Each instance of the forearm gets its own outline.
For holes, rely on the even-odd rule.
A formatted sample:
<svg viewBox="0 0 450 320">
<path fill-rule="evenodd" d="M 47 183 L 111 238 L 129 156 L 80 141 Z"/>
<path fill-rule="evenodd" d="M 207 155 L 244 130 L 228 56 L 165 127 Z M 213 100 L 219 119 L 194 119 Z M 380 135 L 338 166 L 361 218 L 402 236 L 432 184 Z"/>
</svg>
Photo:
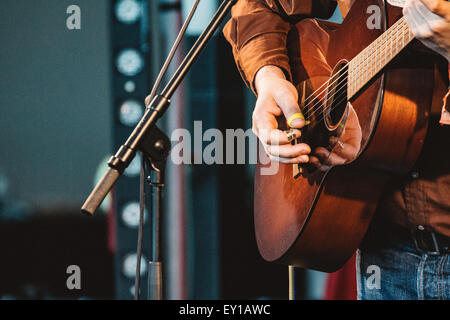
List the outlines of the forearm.
<svg viewBox="0 0 450 320">
<path fill-rule="evenodd" d="M 305 17 L 316 16 L 326 17 L 330 15 L 335 6 L 335 2 L 331 0 L 299 0 L 295 1 L 279 0 L 277 5 L 276 1 L 272 0 L 239 0 L 232 10 L 232 18 L 227 24 L 223 33 L 232 46 L 236 63 L 241 74 L 246 84 L 256 91 L 254 82 L 256 74 L 261 67 L 268 65 L 272 65 L 277 66 L 284 71 L 285 76 L 289 79 L 291 78 L 290 74 L 289 59 L 287 55 L 286 40 L 291 24 Z"/>
<path fill-rule="evenodd" d="M 273 65 L 266 65 L 259 69 L 255 76 L 255 82 L 254 80 L 256 92 L 260 92 L 264 91 L 265 85 L 267 83 L 266 79 L 269 78 L 275 78 L 286 79 L 285 74 L 282 69 L 277 66 Z"/>
</svg>

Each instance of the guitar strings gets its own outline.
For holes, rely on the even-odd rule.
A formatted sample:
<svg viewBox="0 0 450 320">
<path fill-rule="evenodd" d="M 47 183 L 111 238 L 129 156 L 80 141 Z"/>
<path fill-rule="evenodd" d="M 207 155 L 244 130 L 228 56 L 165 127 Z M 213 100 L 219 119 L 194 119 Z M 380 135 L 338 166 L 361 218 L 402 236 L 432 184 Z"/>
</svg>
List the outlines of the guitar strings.
<svg viewBox="0 0 450 320">
<path fill-rule="evenodd" d="M 390 28 L 391 32 L 390 36 L 385 36 L 380 39 L 382 41 L 381 45 L 378 43 L 380 49 L 385 51 L 389 40 L 393 39 L 392 32 L 398 40 L 398 31 L 403 32 L 403 37 L 402 39 L 404 43 L 404 37 L 406 36 L 404 27 L 407 26 L 404 19 L 400 19 L 397 23 Z M 334 78 L 338 76 L 333 82 L 332 85 L 337 81 L 341 81 L 335 86 L 337 87 L 336 91 L 338 92 L 341 91 L 338 97 L 342 95 L 342 88 L 345 87 L 345 82 L 348 78 L 348 71 L 343 73 L 338 73 L 327 81 L 318 89 L 308 97 L 305 101 L 309 99 L 316 99 L 317 91 Z M 313 100 L 303 107 L 306 108 L 308 113 L 312 113 L 307 117 L 307 120 L 318 113 L 322 107 L 322 103 L 319 99 L 312 108 L 308 108 L 309 106 L 314 100 Z M 367 60 L 371 58 L 374 55 L 379 53 L 377 52 L 372 52 L 365 60 L 359 59 L 355 67 L 359 67 L 364 64 L 367 64 Z M 323 94 L 327 90 L 329 86 L 328 86 L 317 95 Z M 386 60 L 389 54 L 383 54 L 381 58 L 385 57 Z M 368 46 L 365 50 L 366 50 L 377 42 L 373 42 L 372 44 Z M 391 47 L 391 59 L 394 57 L 392 51 L 392 44 Z M 344 100 L 340 100 L 337 104 L 338 105 Z M 317 121 L 320 121 L 324 118 L 321 118 Z M 331 112 L 335 107 L 330 109 Z M 314 109 L 312 111 L 308 109 Z M 340 86 L 343 82 L 344 84 Z M 359 79 L 359 73 L 358 76 Z"/>
<path fill-rule="evenodd" d="M 336 81 L 340 80 L 347 80 L 348 76 L 348 73 L 338 73 L 327 81 L 318 89 L 309 96 L 305 101 L 309 98 L 315 99 L 315 98 L 317 91 L 335 77 L 338 76 L 337 79 L 335 79 L 331 85 L 335 83 Z M 316 111 L 321 108 L 321 102 L 319 101 L 311 108 L 315 110 L 313 110 L 311 115 L 315 115 Z M 372 53 L 366 60 L 362 60 L 362 62 L 360 58 L 356 66 L 357 68 L 366 63 L 367 59 L 371 58 L 375 53 Z M 380 46 L 380 47 L 384 47 L 386 43 L 387 44 L 388 37 L 384 37 L 383 42 Z M 308 106 L 315 100 L 312 100 L 312 101 L 304 106 L 304 110 L 306 108 L 308 112 L 310 112 Z M 392 31 L 399 31 L 394 29 L 399 29 L 399 25 L 394 25 L 396 26 L 392 26 Z M 321 95 L 327 90 L 329 86 L 328 86 L 318 94 L 316 95 Z M 338 87 L 342 82 L 343 81 L 340 81 L 337 86 Z M 314 109 L 318 104 L 318 108 Z M 342 78 L 344 75 L 344 79 L 341 79 Z M 359 79 L 359 74 L 358 77 Z"/>
<path fill-rule="evenodd" d="M 321 88 L 331 80 L 335 77 L 338 76 L 331 84 L 331 85 L 342 78 L 342 76 L 347 76 L 346 73 L 341 74 L 339 73 L 333 76 L 314 92 L 306 99 L 305 98 L 305 102 L 309 99 L 313 99 L 317 98 L 315 96 L 317 92 Z M 361 65 L 366 64 L 367 60 L 371 58 L 374 54 L 378 54 L 376 52 L 372 52 L 365 60 L 359 59 L 357 65 L 356 64 L 356 69 L 358 69 Z M 389 40 L 393 37 L 382 36 L 382 44 L 378 46 L 384 50 L 385 45 L 387 44 L 387 40 Z M 401 23 L 403 19 L 401 19 L 389 29 L 393 32 L 397 32 Z M 329 86 L 328 86 L 318 94 L 316 95 L 320 95 L 322 94 L 327 90 Z M 308 109 L 309 105 L 315 100 L 312 100 L 312 101 L 305 105 L 304 108 Z M 375 40 L 371 45 L 361 52 L 358 56 L 361 54 L 368 48 L 376 42 Z M 316 111 L 317 110 L 313 110 L 313 116 Z M 314 108 L 317 104 L 317 103 L 312 107 Z M 337 85 L 338 86 L 339 86 L 341 82 Z M 320 106 L 319 104 L 319 108 L 320 110 Z M 403 26 L 400 27 L 403 28 Z M 359 74 L 358 77 L 359 79 Z"/>
<path fill-rule="evenodd" d="M 314 99 L 315 97 L 314 95 L 324 86 L 336 77 L 339 74 L 335 74 L 326 81 L 315 91 L 309 96 L 306 98 L 304 102 L 308 101 L 310 99 Z M 383 43 L 379 46 L 383 46 L 386 42 L 387 38 L 386 33 L 383 33 L 378 39 L 373 42 L 365 49 L 359 54 L 357 56 L 356 55 L 352 61 L 358 56 L 360 55 L 369 48 L 376 45 L 377 44 L 376 42 L 382 38 L 383 38 Z M 376 52 L 372 52 L 365 60 L 358 59 L 358 63 L 355 67 L 359 67 L 364 63 L 365 63 L 367 59 L 371 58 L 373 54 L 377 53 Z M 400 19 L 400 20 L 390 27 L 389 30 L 393 31 L 397 31 L 398 25 L 401 21 L 403 19 Z M 321 94 L 327 90 L 327 88 L 323 88 L 325 89 L 319 94 Z M 335 79 L 335 81 L 339 79 L 342 75 Z"/>
<path fill-rule="evenodd" d="M 407 25 L 405 21 L 402 22 L 405 22 L 401 27 L 403 34 L 403 39 L 401 40 L 404 40 L 404 36 L 406 36 L 405 31 L 409 32 L 410 31 Z M 345 100 L 348 97 L 344 96 L 343 99 L 339 100 L 336 104 L 336 107 Z M 391 55 L 390 60 L 392 60 L 398 53 L 398 52 L 394 55 L 393 56 L 392 49 L 392 45 L 391 47 Z M 344 91 L 340 94 L 338 95 L 338 99 L 344 93 L 346 92 Z M 345 85 L 343 86 L 336 91 L 342 91 L 341 89 L 346 86 Z M 335 108 L 331 108 L 330 111 L 331 111 Z M 386 54 L 386 60 L 388 56 Z M 409 38 L 408 41 L 412 39 L 410 38 Z M 398 39 L 398 36 L 395 37 Z M 323 119 L 322 117 L 319 121 L 322 119 Z M 319 107 L 320 109 L 320 106 Z"/>
<path fill-rule="evenodd" d="M 340 83 L 335 87 L 339 87 L 336 90 L 337 92 L 342 91 L 342 88 L 345 87 L 345 80 L 347 80 L 347 75 L 344 74 L 345 76 L 342 82 L 341 80 Z M 318 107 L 313 110 L 311 116 L 315 115 L 318 112 L 316 111 L 321 112 L 320 110 L 323 104 L 320 100 L 314 105 L 317 106 L 318 104 Z M 339 105 L 346 97 L 345 95 L 344 99 L 340 100 L 336 105 Z M 392 51 L 391 52 L 391 59 L 393 58 Z M 337 106 L 335 107 L 330 109 L 330 111 L 337 107 Z M 317 121 L 320 121 L 324 118 L 321 118 Z M 339 85 L 343 83 L 343 84 L 340 88 Z M 343 94 L 341 93 L 338 97 L 339 97 Z M 410 29 L 406 29 L 407 32 Z M 403 26 L 400 28 L 404 28 L 404 26 Z M 385 57 L 387 58 L 387 54 Z M 403 30 L 401 31 L 406 31 L 404 30 Z M 345 92 L 346 91 L 342 92 L 345 93 Z M 307 119 L 309 119 L 308 117 Z M 406 27 L 406 24 L 405 25 Z M 313 107 L 314 109 L 314 106 Z"/>
<path fill-rule="evenodd" d="M 330 112 L 336 108 L 341 103 L 346 100 L 347 100 L 347 97 L 345 93 L 346 91 L 341 89 L 345 88 L 345 84 L 344 86 L 342 86 L 336 91 L 341 91 L 341 93 L 336 97 L 342 97 L 336 104 L 335 102 L 335 107 L 330 108 Z M 325 117 L 324 113 L 322 111 L 322 117 L 318 119 L 317 123 L 318 122 L 322 121 Z M 405 29 L 408 30 L 410 29 Z M 343 97 L 341 96 L 344 95 Z M 320 110 L 320 105 L 319 108 Z"/>
<path fill-rule="evenodd" d="M 309 99 L 314 99 L 317 92 L 318 91 L 325 85 L 331 81 L 335 77 L 339 75 L 337 74 L 333 75 L 335 76 L 330 77 L 330 79 L 325 82 L 315 91 L 309 96 L 305 99 L 304 103 L 305 102 Z M 359 59 L 357 59 L 358 62 L 356 66 L 358 68 L 365 63 L 370 57 L 371 59 L 373 55 L 377 53 L 378 52 L 372 52 L 365 60 Z M 378 39 L 382 38 L 382 42 L 380 46 L 378 43 L 379 47 L 384 47 L 384 46 L 390 38 L 386 36 L 385 37 L 386 33 L 382 33 L 384 34 L 379 38 Z M 399 26 L 399 25 L 402 21 L 402 19 L 401 19 L 395 23 L 389 30 L 391 30 L 391 33 L 395 31 L 396 33 Z M 359 56 L 369 48 L 372 46 L 375 46 L 377 41 L 374 41 L 365 49 L 359 54 L 357 56 L 356 55 L 352 61 Z M 319 95 L 323 94 L 328 88 L 327 87 L 322 90 Z M 334 80 L 332 84 L 338 80 L 342 77 L 342 73 L 338 78 Z M 304 108 L 307 108 L 311 102 L 307 104 L 306 104 Z"/>
</svg>

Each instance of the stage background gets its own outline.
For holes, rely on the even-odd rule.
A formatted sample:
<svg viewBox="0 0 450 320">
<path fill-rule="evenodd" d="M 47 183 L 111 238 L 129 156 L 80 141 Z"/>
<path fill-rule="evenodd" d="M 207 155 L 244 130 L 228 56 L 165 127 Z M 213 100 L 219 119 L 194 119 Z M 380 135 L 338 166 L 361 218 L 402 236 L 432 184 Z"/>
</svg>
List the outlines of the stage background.
<svg viewBox="0 0 450 320">
<path fill-rule="evenodd" d="M 110 202 L 92 218 L 81 216 L 78 210 L 106 165 L 105 161 L 115 150 L 117 132 L 124 132 L 117 120 L 117 93 L 112 84 L 116 76 L 113 45 L 116 39 L 111 27 L 117 22 L 112 16 L 117 0 L 1 0 L 0 8 L 0 219 L 0 298 L 5 299 L 115 298 L 131 299 L 132 279 L 124 277 L 121 248 L 135 248 L 137 233 L 131 229 L 119 238 L 116 227 L 121 215 L 121 206 Z M 287 267 L 266 263 L 258 254 L 253 232 L 252 207 L 252 166 L 244 165 L 223 166 L 190 165 L 170 169 L 169 191 L 166 197 L 165 229 L 166 289 L 167 298 L 212 299 L 286 299 L 288 294 Z M 194 120 L 203 120 L 203 129 L 216 128 L 221 130 L 251 127 L 251 114 L 255 100 L 249 89 L 244 86 L 232 59 L 231 49 L 219 32 L 198 61 L 173 102 L 171 113 L 160 123 L 165 130 L 181 126 L 192 130 Z M 148 70 L 148 90 L 185 16 L 194 1 L 150 0 L 147 33 L 153 37 L 150 41 Z M 297 298 L 321 299 L 323 291 L 324 274 L 299 270 L 297 274 Z M 184 42 L 182 54 L 193 44 L 220 1 L 208 1 L 201 6 Z M 66 288 L 66 267 L 73 264 L 79 265 L 83 273 L 82 289 L 73 291 Z M 66 8 L 74 4 L 81 8 L 81 30 L 68 30 Z M 137 198 L 135 183 L 130 198 Z"/>
</svg>

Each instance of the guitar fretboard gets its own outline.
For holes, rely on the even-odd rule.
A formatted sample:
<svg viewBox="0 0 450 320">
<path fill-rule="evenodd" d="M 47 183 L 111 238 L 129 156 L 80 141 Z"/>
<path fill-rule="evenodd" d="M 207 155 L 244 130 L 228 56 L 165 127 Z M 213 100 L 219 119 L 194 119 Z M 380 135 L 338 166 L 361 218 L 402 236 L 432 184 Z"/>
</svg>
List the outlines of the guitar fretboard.
<svg viewBox="0 0 450 320">
<path fill-rule="evenodd" d="M 405 47 L 412 41 L 414 37 L 409 28 L 405 19 L 401 18 L 379 37 L 360 53 L 351 60 L 348 65 L 348 71 L 347 88 L 348 100 L 352 97 L 379 72 Z"/>
</svg>

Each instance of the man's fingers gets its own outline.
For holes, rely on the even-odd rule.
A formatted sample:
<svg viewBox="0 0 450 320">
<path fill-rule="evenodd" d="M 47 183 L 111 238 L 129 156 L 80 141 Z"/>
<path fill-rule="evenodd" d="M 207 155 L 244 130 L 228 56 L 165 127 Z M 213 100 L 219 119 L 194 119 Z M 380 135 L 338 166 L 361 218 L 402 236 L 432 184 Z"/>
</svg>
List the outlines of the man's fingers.
<svg viewBox="0 0 450 320">
<path fill-rule="evenodd" d="M 412 33 L 418 38 L 426 38 L 431 36 L 431 30 L 427 22 L 422 16 L 419 12 L 416 5 L 416 1 L 412 1 L 403 9 L 405 18 L 410 28 Z"/>
<path fill-rule="evenodd" d="M 289 126 L 292 128 L 300 128 L 304 126 L 305 124 L 305 119 L 298 105 L 297 101 L 296 101 L 291 98 L 284 98 L 284 100 L 279 103 L 279 105 L 284 114 Z"/>
<path fill-rule="evenodd" d="M 309 156 L 305 155 L 300 156 L 293 158 L 287 158 L 270 155 L 269 156 L 272 161 L 275 161 L 286 164 L 292 164 L 307 163 L 309 160 Z"/>
<path fill-rule="evenodd" d="M 327 149 L 322 147 L 318 147 L 315 151 L 315 155 L 319 160 L 322 164 L 329 166 L 333 166 L 345 164 L 346 161 L 347 160 L 337 155 L 336 153 L 328 151 Z"/>
<path fill-rule="evenodd" d="M 431 49 L 440 54 L 450 61 L 450 42 L 448 41 L 449 37 L 450 9 L 450 3 L 442 0 L 430 1 L 426 2 L 425 0 L 409 0 L 403 11 L 406 21 L 407 21 L 411 31 L 422 43 Z"/>
<path fill-rule="evenodd" d="M 417 0 L 419 1 L 425 5 L 430 11 L 438 15 L 447 19 L 450 19 L 450 2 L 442 0 Z"/>
<path fill-rule="evenodd" d="M 297 92 L 294 86 L 286 80 L 286 86 L 281 90 L 275 91 L 274 97 L 275 101 L 279 107 L 282 111 L 285 117 L 288 121 L 288 125 L 292 128 L 302 128 L 305 124 L 305 120 L 302 114 L 297 101 L 298 97 Z"/>
<path fill-rule="evenodd" d="M 286 158 L 295 158 L 300 156 L 309 154 L 311 151 L 310 147 L 307 144 L 301 143 L 293 145 L 289 144 L 286 144 L 278 146 L 267 146 L 266 150 L 271 155 Z"/>
<path fill-rule="evenodd" d="M 284 145 L 289 144 L 290 146 L 290 142 L 286 133 L 287 132 L 277 129 L 270 130 L 266 129 L 258 129 L 258 136 L 260 140 L 264 143 L 268 145 Z M 300 130 L 294 129 L 295 138 L 300 138 L 301 134 Z"/>
<path fill-rule="evenodd" d="M 284 131 L 277 129 L 278 124 L 274 115 L 267 113 L 261 114 L 256 115 L 255 113 L 253 116 L 253 131 L 263 143 L 270 145 L 279 145 L 286 144 L 290 143 L 286 131 Z M 301 131 L 297 129 L 293 129 L 294 138 L 299 138 L 301 135 Z"/>
<path fill-rule="evenodd" d="M 430 38 L 433 34 L 438 32 L 439 26 L 445 23 L 445 19 L 436 14 L 431 12 L 421 1 L 417 0 L 415 5 L 416 11 L 415 18 L 421 22 L 419 26 L 422 30 L 421 31 L 425 36 L 425 38 Z"/>
</svg>

